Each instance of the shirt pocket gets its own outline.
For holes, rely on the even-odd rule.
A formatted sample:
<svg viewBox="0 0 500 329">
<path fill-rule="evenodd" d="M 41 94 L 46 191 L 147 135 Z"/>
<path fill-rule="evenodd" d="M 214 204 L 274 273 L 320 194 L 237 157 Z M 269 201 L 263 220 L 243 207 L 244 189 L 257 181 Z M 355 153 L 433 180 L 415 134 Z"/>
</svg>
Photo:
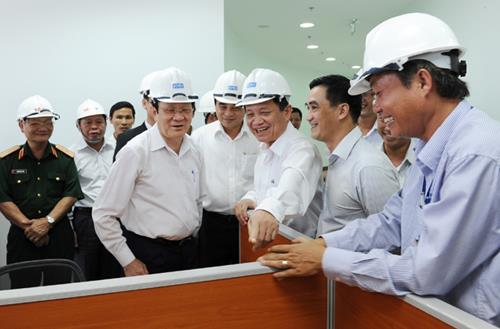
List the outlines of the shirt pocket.
<svg viewBox="0 0 500 329">
<path fill-rule="evenodd" d="M 17 174 L 15 175 L 11 175 L 9 179 L 9 184 L 11 188 L 11 196 L 14 201 L 24 200 L 27 196 L 29 188 L 29 184 L 31 180 L 31 178 L 29 174 Z"/>
<path fill-rule="evenodd" d="M 46 192 L 49 197 L 61 197 L 64 191 L 65 183 L 66 179 L 64 174 L 55 172 L 51 172 L 53 173 L 48 173 L 47 178 L 47 192 Z"/>
<path fill-rule="evenodd" d="M 249 179 L 252 180 L 254 176 L 254 169 L 256 161 L 258 154 L 253 154 L 243 153 L 242 159 L 242 166 L 243 172 L 242 170 L 242 175 L 245 179 Z"/>
</svg>

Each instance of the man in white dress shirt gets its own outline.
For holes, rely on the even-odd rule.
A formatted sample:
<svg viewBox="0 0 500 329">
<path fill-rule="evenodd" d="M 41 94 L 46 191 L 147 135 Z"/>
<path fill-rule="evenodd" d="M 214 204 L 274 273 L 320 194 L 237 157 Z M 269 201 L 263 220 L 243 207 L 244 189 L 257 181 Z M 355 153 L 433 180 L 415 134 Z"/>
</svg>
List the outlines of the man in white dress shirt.
<svg viewBox="0 0 500 329">
<path fill-rule="evenodd" d="M 82 136 L 81 140 L 70 148 L 75 154 L 74 159 L 84 199 L 76 201 L 73 211 L 73 225 L 77 239 L 78 247 L 75 253 L 75 260 L 82 269 L 87 280 L 96 280 L 117 277 L 123 275 L 121 268 L 117 262 L 102 244 L 96 234 L 92 217 L 92 208 L 96 199 L 110 172 L 114 150 L 114 140 L 105 138 L 106 126 L 106 113 L 102 105 L 88 98 L 78 107 L 76 125 Z"/>
<path fill-rule="evenodd" d="M 272 241 L 278 232 L 279 223 L 283 223 L 307 235 L 314 236 L 316 232 L 317 222 L 317 213 L 313 213 L 312 201 L 318 191 L 318 185 L 320 181 L 322 161 L 318 149 L 304 136 L 294 128 L 289 121 L 292 109 L 289 100 L 291 93 L 287 82 L 281 74 L 267 69 L 254 69 L 245 81 L 242 100 L 238 105 L 245 106 L 247 123 L 251 131 L 261 143 L 261 151 L 256 162 L 254 174 L 254 189 L 249 191 L 235 207 L 235 214 L 242 223 L 248 221 L 249 239 L 256 249 Z M 251 208 L 255 209 L 250 216 L 246 212 Z"/>
<path fill-rule="evenodd" d="M 123 267 L 126 276 L 139 275 L 189 269 L 196 266 L 197 256 L 196 234 L 201 222 L 202 200 L 202 163 L 200 154 L 186 133 L 190 127 L 194 110 L 194 102 L 197 97 L 193 96 L 190 79 L 184 72 L 176 68 L 169 68 L 156 77 L 152 82 L 150 95 L 157 112 L 157 123 L 150 129 L 131 140 L 118 154 L 109 176 L 94 206 L 93 215 L 97 234 L 105 246 L 116 258 Z M 123 225 L 121 228 L 117 218 L 121 220 Z"/>
<path fill-rule="evenodd" d="M 324 191 L 323 206 L 318 225 L 317 235 L 341 229 L 348 222 L 358 218 L 365 218 L 371 214 L 380 212 L 391 195 L 399 189 L 399 183 L 390 163 L 384 155 L 362 137 L 360 129 L 356 125 L 361 110 L 361 97 L 348 95 L 350 84 L 349 79 L 340 75 L 329 75 L 314 79 L 309 85 L 310 91 L 306 105 L 308 110 L 307 119 L 311 126 L 311 134 L 313 138 L 324 142 L 330 151 L 329 160 L 329 167 Z"/>
<path fill-rule="evenodd" d="M 203 217 L 199 235 L 200 255 L 200 265 L 204 267 L 239 263 L 239 223 L 234 214 L 234 206 L 248 190 L 253 189 L 253 172 L 256 158 L 259 151 L 258 142 L 244 123 L 244 109 L 235 105 L 241 98 L 243 83 L 246 77 L 235 69 L 222 74 L 217 80 L 214 87 L 212 105 L 215 101 L 215 110 L 219 120 L 201 127 L 193 132 L 192 137 L 203 157 L 207 190 L 207 196 L 203 202 Z"/>
</svg>

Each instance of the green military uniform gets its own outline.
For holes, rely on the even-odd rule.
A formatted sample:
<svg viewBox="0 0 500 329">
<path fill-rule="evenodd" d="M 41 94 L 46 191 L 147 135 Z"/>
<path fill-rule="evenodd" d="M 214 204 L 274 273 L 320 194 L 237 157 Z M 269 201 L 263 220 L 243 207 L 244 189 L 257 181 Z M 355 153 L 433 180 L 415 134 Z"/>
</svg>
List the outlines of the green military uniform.
<svg viewBox="0 0 500 329">
<path fill-rule="evenodd" d="M 12 201 L 28 219 L 34 219 L 47 216 L 59 201 L 64 197 L 74 197 L 78 199 L 83 198 L 72 153 L 59 145 L 48 144 L 43 156 L 39 161 L 34 157 L 30 148 L 27 143 L 22 146 L 15 146 L 5 151 L 0 154 L 0 203 Z M 37 247 L 25 237 L 23 230 L 17 226 L 12 224 L 8 233 L 7 252 L 7 264 L 21 261 L 50 258 L 63 258 L 72 259 L 74 252 L 74 242 L 73 233 L 68 219 L 65 214 L 49 231 L 49 244 L 42 247 Z M 13 286 L 37 285 L 40 280 L 39 273 L 37 277 L 25 277 L 19 276 L 20 282 L 12 282 Z M 50 283 L 51 277 L 47 271 L 44 275 L 45 284 Z M 58 279 L 54 278 L 54 284 Z"/>
</svg>

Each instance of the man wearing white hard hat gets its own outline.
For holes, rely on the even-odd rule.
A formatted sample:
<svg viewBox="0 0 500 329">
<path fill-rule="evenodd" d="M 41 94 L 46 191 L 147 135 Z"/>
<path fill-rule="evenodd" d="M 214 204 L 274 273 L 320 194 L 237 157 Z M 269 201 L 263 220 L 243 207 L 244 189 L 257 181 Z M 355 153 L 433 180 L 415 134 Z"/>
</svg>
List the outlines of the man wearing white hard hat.
<svg viewBox="0 0 500 329">
<path fill-rule="evenodd" d="M 500 326 L 500 230 L 500 125 L 465 100 L 469 93 L 467 86 L 459 77 L 465 75 L 465 62 L 459 60 L 464 51 L 450 27 L 438 18 L 425 14 L 413 13 L 394 17 L 378 25 L 367 35 L 363 74 L 352 82 L 350 94 L 359 94 L 371 89 L 375 96 L 375 111 L 385 122 L 392 135 L 418 138 L 416 149 L 416 160 L 406 179 L 403 189 L 391 197 L 382 212 L 350 223 L 344 229 L 325 235 L 315 241 L 272 247 L 272 252 L 261 259 L 264 264 L 283 269 L 276 277 L 307 275 L 323 270 L 326 276 L 368 290 L 397 295 L 414 294 L 436 296 L 495 325 Z M 299 261 L 304 254 L 308 254 L 308 263 Z M 390 253 L 399 247 L 400 253 Z"/>
<path fill-rule="evenodd" d="M 204 116 L 204 122 L 205 124 L 209 124 L 215 121 L 217 121 L 217 117 L 215 107 L 215 101 L 213 97 L 213 90 L 210 90 L 201 97 L 200 102 L 199 108 L 198 108 L 197 112 L 202 113 Z"/>
<path fill-rule="evenodd" d="M 195 130 L 192 136 L 203 157 L 207 187 L 207 195 L 203 202 L 203 217 L 200 232 L 200 266 L 215 266 L 239 263 L 239 221 L 234 215 L 234 206 L 248 190 L 253 189 L 253 173 L 255 161 L 259 150 L 257 141 L 244 123 L 244 109 L 235 105 L 241 99 L 243 83 L 246 77 L 235 69 L 222 74 L 216 81 L 212 94 L 212 105 L 214 105 L 218 120 Z"/>
<path fill-rule="evenodd" d="M 79 183 L 72 152 L 59 145 L 53 145 L 49 141 L 54 128 L 52 121 L 59 118 L 48 101 L 42 97 L 37 95 L 25 99 L 19 107 L 17 119 L 19 127 L 26 137 L 26 144 L 18 145 L 0 153 L 0 210 L 11 224 L 7 240 L 7 264 L 31 260 L 54 258 L 73 259 L 74 249 L 73 234 L 67 214 L 77 199 L 83 198 Z M 68 274 L 47 269 L 43 271 L 23 271 L 11 276 L 11 287 L 16 288 L 38 286 L 43 278 L 44 285 L 69 282 Z"/>
<path fill-rule="evenodd" d="M 77 168 L 80 184 L 84 195 L 83 199 L 76 202 L 73 211 L 73 226 L 77 237 L 78 247 L 75 253 L 75 260 L 80 266 L 84 273 L 87 280 L 93 280 L 117 277 L 122 275 L 121 268 L 114 258 L 102 244 L 96 234 L 92 218 L 92 208 L 98 195 L 108 176 L 112 165 L 114 146 L 114 140 L 105 137 L 107 117 L 102 105 L 88 98 L 77 109 L 76 125 L 82 136 L 81 140 L 70 148 L 75 154 L 74 160 Z"/>
<path fill-rule="evenodd" d="M 193 94 L 189 77 L 183 71 L 172 67 L 164 71 L 153 79 L 150 94 L 156 113 L 157 123 L 150 129 L 131 140 L 118 154 L 109 176 L 102 189 L 94 205 L 93 216 L 97 235 L 105 246 L 120 263 L 126 276 L 139 275 L 189 269 L 196 266 L 198 250 L 195 237 L 201 224 L 202 206 L 202 191 L 203 173 L 201 156 L 189 137 L 186 133 L 190 127 L 194 110 L 194 103 L 197 97 Z M 119 217 L 122 223 L 120 228 Z"/>
<path fill-rule="evenodd" d="M 254 69 L 245 81 L 242 99 L 237 105 L 245 107 L 247 123 L 251 131 L 261 143 L 261 151 L 256 161 L 254 183 L 254 188 L 246 193 L 235 207 L 235 213 L 242 224 L 248 223 L 249 241 L 254 245 L 254 249 L 260 248 L 274 239 L 279 230 L 279 223 L 283 223 L 311 237 L 315 236 L 317 227 L 319 205 L 315 202 L 321 202 L 321 196 L 318 189 L 321 180 L 322 160 L 318 149 L 289 122 L 292 109 L 289 100 L 291 93 L 287 82 L 282 75 L 277 72 L 267 69 Z M 248 209 L 255 209 L 249 216 Z"/>
<path fill-rule="evenodd" d="M 128 130 L 118 136 L 116 141 L 116 145 L 113 158 L 113 162 L 116 158 L 116 155 L 131 139 L 150 128 L 155 124 L 155 109 L 151 103 L 151 100 L 149 96 L 150 93 L 151 83 L 157 74 L 158 75 L 161 71 L 154 71 L 145 76 L 142 80 L 140 85 L 139 92 L 142 97 L 141 103 L 143 107 L 146 111 L 146 120 L 140 125 L 134 128 Z"/>
</svg>

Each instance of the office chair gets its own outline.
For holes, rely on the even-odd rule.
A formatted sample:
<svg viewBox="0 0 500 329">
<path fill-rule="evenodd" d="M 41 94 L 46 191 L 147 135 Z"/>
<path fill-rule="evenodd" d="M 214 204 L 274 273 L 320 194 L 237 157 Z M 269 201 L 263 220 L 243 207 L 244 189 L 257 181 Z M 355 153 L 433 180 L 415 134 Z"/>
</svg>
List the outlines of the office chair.
<svg viewBox="0 0 500 329">
<path fill-rule="evenodd" d="M 55 283 L 47 283 L 44 278 L 44 274 L 47 270 L 53 273 L 63 274 L 64 280 L 57 283 L 68 283 L 85 281 L 85 277 L 81 269 L 74 261 L 67 259 L 42 259 L 40 260 L 34 260 L 15 263 L 0 267 L 0 290 L 3 290 L 15 288 L 12 283 L 12 278 L 18 277 L 29 273 L 31 274 L 35 272 L 40 273 L 40 278 L 34 283 L 29 286 L 41 286 Z M 27 271 L 32 271 L 31 273 Z"/>
</svg>

